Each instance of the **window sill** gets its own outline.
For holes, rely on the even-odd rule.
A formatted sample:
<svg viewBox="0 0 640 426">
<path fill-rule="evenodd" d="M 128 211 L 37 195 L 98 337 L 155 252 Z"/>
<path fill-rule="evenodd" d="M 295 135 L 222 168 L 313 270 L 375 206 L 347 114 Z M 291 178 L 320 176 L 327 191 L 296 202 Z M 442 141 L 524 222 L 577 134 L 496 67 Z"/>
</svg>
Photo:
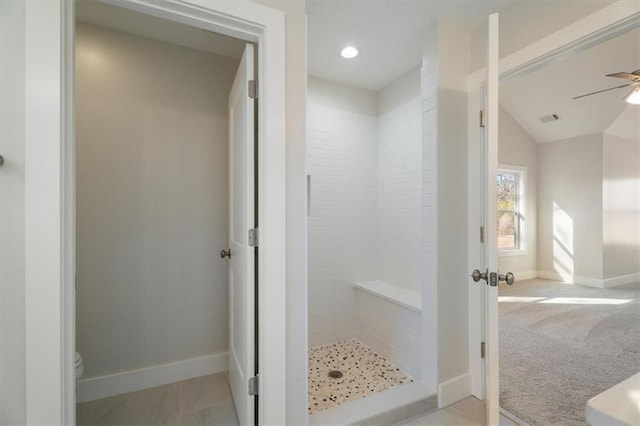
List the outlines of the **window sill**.
<svg viewBox="0 0 640 426">
<path fill-rule="evenodd" d="M 516 256 L 527 255 L 528 251 L 525 249 L 516 249 L 514 250 L 499 250 L 498 253 L 498 257 L 507 257 Z"/>
</svg>

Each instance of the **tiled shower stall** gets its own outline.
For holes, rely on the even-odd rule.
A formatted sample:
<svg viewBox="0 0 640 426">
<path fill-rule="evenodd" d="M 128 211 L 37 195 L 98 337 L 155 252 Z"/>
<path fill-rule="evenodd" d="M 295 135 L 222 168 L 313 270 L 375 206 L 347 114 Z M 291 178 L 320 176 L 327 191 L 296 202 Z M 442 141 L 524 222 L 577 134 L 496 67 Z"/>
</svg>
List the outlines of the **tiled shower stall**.
<svg viewBox="0 0 640 426">
<path fill-rule="evenodd" d="M 377 92 L 309 77 L 308 86 L 307 170 L 309 182 L 308 238 L 309 244 L 309 322 L 310 369 L 309 412 L 314 412 L 421 378 L 423 353 L 422 331 L 423 235 L 423 156 L 421 82 L 420 67 L 416 68 Z M 336 381 L 327 377 L 333 367 L 345 376 Z"/>
</svg>

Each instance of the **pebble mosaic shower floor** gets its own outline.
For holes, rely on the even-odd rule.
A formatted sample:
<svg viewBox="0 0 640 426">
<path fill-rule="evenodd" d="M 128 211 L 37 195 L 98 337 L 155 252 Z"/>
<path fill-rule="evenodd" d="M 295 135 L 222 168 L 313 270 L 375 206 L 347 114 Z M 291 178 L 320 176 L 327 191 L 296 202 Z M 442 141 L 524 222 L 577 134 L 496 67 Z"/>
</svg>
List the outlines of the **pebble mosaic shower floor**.
<svg viewBox="0 0 640 426">
<path fill-rule="evenodd" d="M 413 379 L 372 349 L 358 340 L 347 341 L 316 347 L 309 349 L 308 400 L 308 412 L 311 414 L 382 391 L 404 383 L 413 382 Z M 336 370 L 342 372 L 342 378 L 330 378 L 329 373 Z"/>
</svg>

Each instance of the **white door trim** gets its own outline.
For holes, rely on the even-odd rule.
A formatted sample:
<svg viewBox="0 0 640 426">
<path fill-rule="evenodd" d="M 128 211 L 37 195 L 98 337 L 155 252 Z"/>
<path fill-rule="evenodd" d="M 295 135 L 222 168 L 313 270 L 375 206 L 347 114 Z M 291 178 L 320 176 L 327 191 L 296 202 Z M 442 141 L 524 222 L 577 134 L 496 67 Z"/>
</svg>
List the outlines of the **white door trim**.
<svg viewBox="0 0 640 426">
<path fill-rule="evenodd" d="M 26 384 L 26 416 L 28 424 L 75 424 L 74 332 L 75 304 L 74 283 L 75 265 L 74 174 L 73 69 L 74 1 L 55 0 L 47 2 L 27 2 L 25 18 L 26 48 L 25 75 L 26 93 L 25 121 L 27 133 L 25 137 L 25 208 Z M 286 279 L 285 108 L 285 18 L 282 12 L 251 1 L 216 2 L 204 0 L 103 0 L 109 3 L 253 42 L 258 44 L 260 116 L 258 130 L 260 145 L 258 150 L 260 247 L 259 334 L 270 338 L 259 341 L 261 376 L 259 394 L 259 420 L 261 424 L 286 424 L 286 418 L 286 355 Z"/>
<path fill-rule="evenodd" d="M 634 28 L 640 27 L 640 3 L 619 0 L 597 12 L 566 27 L 500 60 L 499 64 L 501 85 L 513 78 L 520 76 L 619 35 Z M 483 400 L 485 396 L 482 390 L 484 372 L 482 363 L 478 361 L 481 336 L 477 326 L 482 321 L 482 311 L 476 307 L 480 304 L 481 293 L 472 288 L 469 292 L 469 354 L 472 389 L 472 394 Z M 478 144 L 479 133 L 471 130 L 477 129 L 480 104 L 479 92 L 487 71 L 484 68 L 469 75 L 467 82 L 469 101 L 468 137 L 470 149 Z M 478 182 L 469 180 L 469 186 L 468 247 L 469 271 L 477 268 L 479 256 L 477 251 L 478 231 L 478 217 L 481 217 L 482 203 L 472 202 L 473 184 Z M 481 161 L 469 150 L 469 176 L 472 176 L 472 162 Z"/>
</svg>

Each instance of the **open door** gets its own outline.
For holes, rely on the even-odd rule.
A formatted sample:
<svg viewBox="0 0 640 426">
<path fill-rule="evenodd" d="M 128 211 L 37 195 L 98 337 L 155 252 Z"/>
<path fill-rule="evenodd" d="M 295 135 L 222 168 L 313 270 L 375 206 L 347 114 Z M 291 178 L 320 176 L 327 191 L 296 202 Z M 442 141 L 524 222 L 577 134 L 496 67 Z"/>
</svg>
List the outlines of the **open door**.
<svg viewBox="0 0 640 426">
<path fill-rule="evenodd" d="M 498 43 L 499 19 L 498 14 L 494 14 L 489 17 L 488 26 L 487 51 L 487 76 L 485 82 L 485 107 L 486 115 L 485 128 L 485 175 L 483 180 L 485 199 L 484 205 L 485 247 L 485 271 L 489 270 L 489 277 L 485 280 L 484 291 L 485 365 L 486 378 L 485 387 L 487 425 L 499 425 L 499 377 L 498 312 L 498 287 L 495 279 L 498 269 L 497 236 L 496 218 L 497 214 L 497 192 L 496 181 L 497 177 L 498 155 L 499 71 L 498 67 L 499 59 Z"/>
<path fill-rule="evenodd" d="M 473 287 L 470 291 L 470 337 L 472 348 L 478 343 L 481 350 L 471 352 L 470 361 L 473 374 L 481 377 L 474 394 L 485 400 L 487 425 L 499 425 L 499 419 L 498 286 L 500 280 L 513 284 L 513 274 L 501 275 L 498 270 L 497 229 L 497 194 L 498 140 L 499 86 L 498 13 L 489 16 L 488 25 L 486 73 L 482 87 L 478 91 L 471 90 L 470 96 L 480 96 L 480 121 L 479 144 L 470 144 L 470 158 L 480 159 L 477 166 L 470 163 L 470 192 L 475 198 L 470 200 L 470 230 L 480 226 L 479 243 L 470 245 L 470 260 L 477 264 L 471 276 Z M 474 113 L 470 102 L 470 114 Z"/>
<path fill-rule="evenodd" d="M 254 77 L 254 46 L 247 43 L 229 97 L 229 250 L 222 250 L 221 257 L 229 257 L 229 382 L 240 426 L 256 424 L 256 392 L 252 389 L 257 385 L 256 346 L 256 295 L 255 286 L 257 274 L 256 267 L 256 244 L 253 238 L 256 226 L 255 197 L 255 162 L 254 99 L 248 88 Z"/>
</svg>

